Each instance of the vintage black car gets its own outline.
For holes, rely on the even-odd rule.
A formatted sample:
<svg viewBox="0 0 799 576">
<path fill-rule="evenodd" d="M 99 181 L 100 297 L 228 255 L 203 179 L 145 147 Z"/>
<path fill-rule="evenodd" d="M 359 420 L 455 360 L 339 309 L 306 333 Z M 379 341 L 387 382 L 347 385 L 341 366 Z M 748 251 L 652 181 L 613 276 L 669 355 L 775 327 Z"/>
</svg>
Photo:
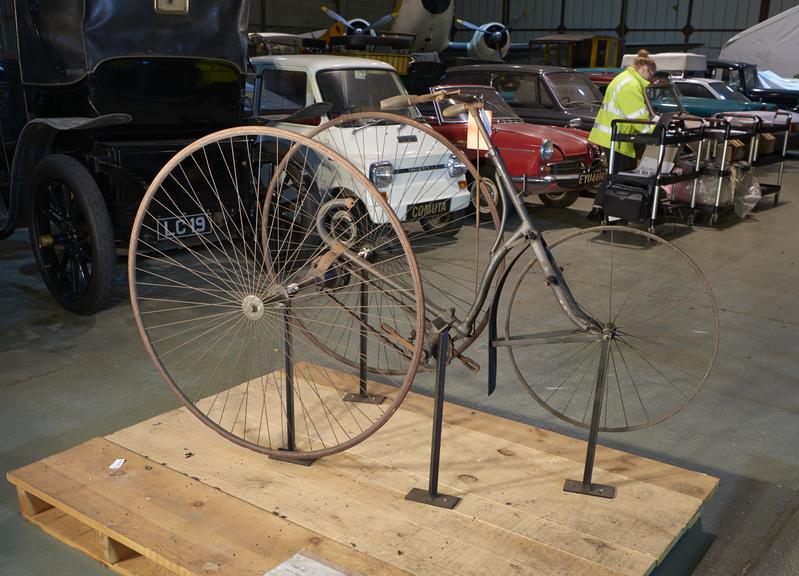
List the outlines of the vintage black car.
<svg viewBox="0 0 799 576">
<path fill-rule="evenodd" d="M 760 82 L 756 65 L 724 60 L 708 60 L 706 77 L 724 81 L 728 83 L 733 88 L 737 89 L 753 101 L 771 103 L 782 109 L 799 111 L 799 92 L 790 90 L 770 88 L 764 88 Z"/>
<path fill-rule="evenodd" d="M 592 128 L 603 97 L 601 93 L 584 73 L 562 67 L 530 65 L 489 64 L 449 67 L 441 79 L 440 84 L 478 84 L 493 86 L 521 118 L 528 123 L 577 128 L 588 131 Z"/>
<path fill-rule="evenodd" d="M 175 152 L 198 137 L 218 129 L 241 124 L 246 113 L 243 99 L 247 59 L 248 0 L 157 0 L 146 2 L 127 2 L 116 0 L 2 0 L 0 93 L 3 160 L 0 164 L 0 237 L 8 237 L 17 225 L 28 226 L 35 257 L 45 284 L 61 306 L 76 313 L 89 314 L 103 307 L 111 293 L 117 250 L 126 246 L 138 205 L 154 175 Z M 179 234 L 181 229 L 202 227 L 205 220 L 215 215 L 181 212 L 179 206 L 152 221 L 153 237 Z"/>
</svg>

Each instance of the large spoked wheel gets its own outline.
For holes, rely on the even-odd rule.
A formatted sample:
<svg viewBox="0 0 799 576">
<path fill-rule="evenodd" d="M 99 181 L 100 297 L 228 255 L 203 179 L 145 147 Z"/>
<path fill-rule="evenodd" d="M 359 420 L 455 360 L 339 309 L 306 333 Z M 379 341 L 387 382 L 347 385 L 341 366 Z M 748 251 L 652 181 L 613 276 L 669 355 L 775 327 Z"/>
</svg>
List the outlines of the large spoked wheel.
<svg viewBox="0 0 799 576">
<path fill-rule="evenodd" d="M 105 306 L 111 293 L 116 259 L 112 226 L 103 197 L 92 176 L 80 162 L 66 155 L 54 154 L 43 159 L 36 168 L 32 179 L 29 232 L 34 254 L 42 277 L 49 291 L 62 307 L 77 314 L 93 314 Z"/>
<path fill-rule="evenodd" d="M 370 182 L 344 158 L 319 143 L 292 133 L 271 128 L 247 127 L 221 131 L 194 142 L 171 159 L 149 187 L 137 215 L 130 244 L 129 272 L 132 307 L 143 342 L 161 377 L 195 416 L 223 436 L 250 449 L 282 458 L 310 459 L 333 454 L 357 444 L 378 430 L 396 410 L 409 389 L 421 357 L 424 332 L 421 279 L 411 248 L 396 216 Z M 394 378 L 375 368 L 368 381 L 358 377 L 361 356 L 374 366 L 402 365 L 401 377 Z M 380 244 L 369 235 L 380 229 Z"/>
<path fill-rule="evenodd" d="M 696 395 L 712 370 L 718 347 L 718 309 L 706 277 L 682 250 L 655 235 L 629 228 L 606 226 L 580 230 L 555 242 L 550 248 L 579 306 L 599 322 L 609 343 L 600 430 L 612 432 L 640 429 L 670 417 Z M 519 379 L 534 398 L 552 414 L 582 428 L 589 428 L 604 343 L 600 337 L 583 337 L 561 310 L 536 259 L 526 265 L 513 287 L 505 321 L 511 363 Z"/>
<path fill-rule="evenodd" d="M 426 302 L 442 309 L 454 308 L 456 317 L 463 319 L 476 298 L 478 286 L 488 262 L 488 256 L 498 234 L 500 217 L 495 204 L 497 189 L 483 186 L 478 203 L 484 218 L 475 218 L 470 206 L 477 197 L 469 183 L 481 180 L 480 176 L 463 152 L 428 126 L 405 116 L 382 112 L 364 112 L 340 116 L 316 128 L 309 136 L 337 151 L 378 184 L 377 188 L 398 215 L 413 250 L 421 272 Z M 478 315 L 473 332 L 467 337 L 452 337 L 455 356 L 466 350 L 481 333 L 487 323 L 488 301 Z M 426 315 L 430 321 L 435 314 L 429 307 Z M 432 369 L 432 361 L 424 366 Z M 379 236 L 379 229 L 372 234 Z"/>
</svg>

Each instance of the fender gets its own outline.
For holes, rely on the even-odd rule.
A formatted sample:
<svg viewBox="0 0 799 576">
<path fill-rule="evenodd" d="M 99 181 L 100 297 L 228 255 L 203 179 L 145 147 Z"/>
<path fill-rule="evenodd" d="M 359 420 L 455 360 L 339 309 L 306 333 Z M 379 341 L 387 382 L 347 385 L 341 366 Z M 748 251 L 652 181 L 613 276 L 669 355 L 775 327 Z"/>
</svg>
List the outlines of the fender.
<svg viewBox="0 0 799 576">
<path fill-rule="evenodd" d="M 497 335 L 497 318 L 499 305 L 500 295 L 511 270 L 519 259 L 531 247 L 528 241 L 505 269 L 495 291 L 496 296 L 492 300 L 489 314 L 488 333 L 488 396 L 492 395 L 496 388 L 497 360 L 497 348 L 493 345 Z"/>
<path fill-rule="evenodd" d="M 133 117 L 123 113 L 114 113 L 91 118 L 80 117 L 38 118 L 29 121 L 22 130 L 17 142 L 10 175 L 10 189 L 9 216 L 4 228 L 0 230 L 0 239 L 10 236 L 14 231 L 19 212 L 21 193 L 25 184 L 29 182 L 35 168 L 41 160 L 52 152 L 53 144 L 59 133 L 71 131 L 92 130 L 130 123 Z"/>
</svg>

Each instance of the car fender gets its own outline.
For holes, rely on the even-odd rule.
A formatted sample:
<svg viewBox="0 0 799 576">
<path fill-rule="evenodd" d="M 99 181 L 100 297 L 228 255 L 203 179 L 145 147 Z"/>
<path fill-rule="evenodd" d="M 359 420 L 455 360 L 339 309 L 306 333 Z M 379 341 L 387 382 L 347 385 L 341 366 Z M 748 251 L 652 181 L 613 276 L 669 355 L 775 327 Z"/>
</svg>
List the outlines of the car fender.
<svg viewBox="0 0 799 576">
<path fill-rule="evenodd" d="M 130 123 L 132 118 L 129 114 L 115 113 L 90 118 L 82 117 L 37 118 L 30 121 L 24 126 L 18 138 L 12 163 L 10 179 L 10 214 L 6 224 L 7 228 L 13 228 L 19 212 L 21 195 L 24 191 L 24 187 L 31 179 L 34 169 L 43 158 L 50 154 L 57 136 L 63 132 L 100 129 L 112 126 Z"/>
</svg>

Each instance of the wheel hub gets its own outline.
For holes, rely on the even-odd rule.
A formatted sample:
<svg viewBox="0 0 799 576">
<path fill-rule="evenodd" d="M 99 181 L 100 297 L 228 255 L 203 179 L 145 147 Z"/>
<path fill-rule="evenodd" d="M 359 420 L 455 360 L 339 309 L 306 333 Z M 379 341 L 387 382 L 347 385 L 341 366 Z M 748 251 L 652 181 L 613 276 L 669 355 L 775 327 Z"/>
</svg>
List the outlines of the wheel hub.
<svg viewBox="0 0 799 576">
<path fill-rule="evenodd" d="M 245 316 L 249 319 L 255 321 L 263 317 L 264 311 L 264 305 L 262 300 L 258 297 L 254 295 L 247 295 L 242 302 L 242 309 Z"/>
</svg>

